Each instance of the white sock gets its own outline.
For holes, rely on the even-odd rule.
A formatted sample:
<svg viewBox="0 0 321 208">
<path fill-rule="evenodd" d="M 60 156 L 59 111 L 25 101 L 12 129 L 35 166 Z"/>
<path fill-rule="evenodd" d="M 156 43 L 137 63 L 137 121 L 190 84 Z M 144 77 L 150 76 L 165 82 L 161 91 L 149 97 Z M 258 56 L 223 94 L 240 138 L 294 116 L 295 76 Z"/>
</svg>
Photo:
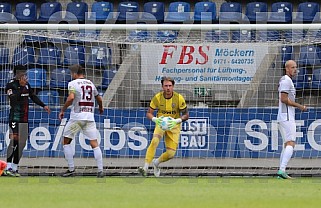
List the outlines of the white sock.
<svg viewBox="0 0 321 208">
<path fill-rule="evenodd" d="M 69 170 L 72 171 L 74 171 L 74 167 L 73 152 L 72 146 L 69 144 L 67 145 L 63 145 L 64 152 L 66 161 L 67 161 Z"/>
<path fill-rule="evenodd" d="M 11 166 L 11 167 L 13 171 L 17 171 L 18 167 L 18 164 L 16 164 L 12 163 Z"/>
<path fill-rule="evenodd" d="M 12 168 L 12 163 L 7 163 L 7 164 L 6 170 L 10 170 L 8 169 Z"/>
<path fill-rule="evenodd" d="M 154 160 L 154 163 L 157 167 L 159 164 L 160 163 L 158 158 Z"/>
<path fill-rule="evenodd" d="M 143 168 L 146 172 L 148 170 L 149 166 L 149 164 L 147 163 L 145 163 Z"/>
<path fill-rule="evenodd" d="M 294 148 L 292 146 L 288 145 L 287 145 L 284 150 L 281 162 L 280 169 L 280 170 L 285 171 L 286 168 L 288 163 L 292 156 Z"/>
<path fill-rule="evenodd" d="M 95 148 L 93 148 L 95 160 L 96 160 L 99 173 L 101 171 L 103 171 L 103 163 L 102 156 L 102 152 L 99 146 Z"/>
</svg>

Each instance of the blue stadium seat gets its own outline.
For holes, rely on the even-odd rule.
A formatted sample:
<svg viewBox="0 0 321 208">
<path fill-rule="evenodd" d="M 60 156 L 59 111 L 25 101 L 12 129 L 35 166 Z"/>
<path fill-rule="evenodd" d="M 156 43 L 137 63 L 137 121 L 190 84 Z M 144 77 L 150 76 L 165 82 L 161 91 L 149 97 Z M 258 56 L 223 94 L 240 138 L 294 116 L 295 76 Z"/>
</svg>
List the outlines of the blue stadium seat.
<svg viewBox="0 0 321 208">
<path fill-rule="evenodd" d="M 38 21 L 41 22 L 48 22 L 50 19 L 50 22 L 58 22 L 62 20 L 62 6 L 60 2 L 46 2 L 41 4 L 39 16 Z"/>
<path fill-rule="evenodd" d="M 102 80 L 102 84 L 99 88 L 103 89 L 103 90 L 107 89 L 112 80 L 117 72 L 116 70 L 110 69 L 106 69 L 108 70 L 104 70 Z"/>
<path fill-rule="evenodd" d="M 24 38 L 24 42 L 27 43 L 37 43 L 46 42 L 47 40 L 47 39 L 44 35 L 43 37 L 40 33 L 40 35 L 25 35 Z"/>
<path fill-rule="evenodd" d="M 299 90 L 305 89 L 309 89 L 311 88 L 312 80 L 312 74 L 309 74 L 306 68 L 302 67 L 298 69 L 298 73 L 293 79 L 293 83 L 296 89 Z"/>
<path fill-rule="evenodd" d="M 61 64 L 61 51 L 55 46 L 47 46 L 49 47 L 44 47 L 40 48 L 39 52 L 38 61 L 39 64 L 50 65 L 56 65 L 56 66 Z"/>
<path fill-rule="evenodd" d="M 31 68 L 27 70 L 27 75 L 29 84 L 34 88 L 43 88 L 47 86 L 46 79 L 47 81 L 47 75 L 45 70 L 41 68 Z"/>
<path fill-rule="evenodd" d="M 214 31 L 210 31 L 206 32 L 205 36 L 205 40 L 213 42 L 228 42 L 230 38 L 230 32 L 226 30 L 212 30 Z"/>
<path fill-rule="evenodd" d="M 299 43 L 299 42 L 303 41 L 303 40 L 305 36 L 306 31 L 305 31 L 301 29 L 302 30 L 286 30 L 283 32 L 283 36 L 286 41 L 293 42 L 293 43 L 295 42 Z"/>
<path fill-rule="evenodd" d="M 312 80 L 312 84 L 311 88 L 316 89 L 321 89 L 321 68 L 315 68 L 314 70 L 313 68 Z"/>
<path fill-rule="evenodd" d="M 271 5 L 271 11 L 270 15 L 268 19 L 268 22 L 272 22 L 287 23 L 291 23 L 292 21 L 292 17 L 293 7 L 292 3 L 288 2 L 276 2 Z"/>
<path fill-rule="evenodd" d="M 0 2 L 0 22 L 11 22 L 14 16 L 12 13 L 12 8 L 10 3 Z"/>
<path fill-rule="evenodd" d="M 160 42 L 172 42 L 176 40 L 178 35 L 178 32 L 173 30 L 160 30 L 156 32 L 156 40 Z"/>
<path fill-rule="evenodd" d="M 145 30 L 133 30 L 129 31 L 129 33 L 128 40 L 131 41 L 145 41 L 151 38 L 151 33 L 149 31 Z"/>
<path fill-rule="evenodd" d="M 231 34 L 231 40 L 234 42 L 250 42 L 252 39 L 253 35 L 251 30 L 235 30 L 237 31 L 232 31 Z"/>
<path fill-rule="evenodd" d="M 210 21 L 211 22 L 216 20 L 216 4 L 213 2 L 198 2 L 195 4 L 194 11 L 194 21 L 201 21 L 206 22 Z"/>
<path fill-rule="evenodd" d="M 241 3 L 235 2 L 223 2 L 220 7 L 219 20 L 221 22 L 240 22 L 242 19 L 242 7 Z"/>
<path fill-rule="evenodd" d="M 164 22 L 164 17 L 165 7 L 163 2 L 147 2 L 144 4 L 143 13 L 141 19 L 143 21 L 156 21 L 160 23 Z"/>
<path fill-rule="evenodd" d="M 99 21 L 105 21 L 109 19 L 113 19 L 113 14 L 110 12 L 113 12 L 113 3 L 109 2 L 101 1 L 97 2 L 94 2 L 91 7 L 91 13 L 89 19 Z"/>
<path fill-rule="evenodd" d="M 120 2 L 118 6 L 118 9 L 119 15 L 117 19 L 120 21 L 125 21 L 138 20 L 139 18 L 139 5 L 137 2 L 131 1 L 127 1 L 129 2 Z"/>
<path fill-rule="evenodd" d="M 16 5 L 15 16 L 19 23 L 20 22 L 35 22 L 37 19 L 37 8 L 35 3 L 27 2 L 21 2 L 23 3 L 19 3 Z"/>
<path fill-rule="evenodd" d="M 64 64 L 69 65 L 77 64 L 81 64 L 81 65 L 85 64 L 85 48 L 82 46 L 74 45 L 76 46 L 68 46 L 64 51 Z"/>
<path fill-rule="evenodd" d="M 35 62 L 35 52 L 33 47 L 26 46 L 22 47 L 18 46 L 14 51 L 12 60 L 12 64 L 15 65 L 25 65 L 34 64 Z"/>
<path fill-rule="evenodd" d="M 165 18 L 165 22 L 185 22 L 190 20 L 190 17 L 191 13 L 190 3 L 186 2 L 171 2 L 168 9 L 168 13 L 166 17 Z"/>
<path fill-rule="evenodd" d="M 311 66 L 320 65 L 321 63 L 320 54 L 321 52 L 319 47 L 314 45 L 308 45 L 304 46 L 301 46 L 300 49 L 299 55 L 298 64 L 300 67 L 309 65 Z"/>
<path fill-rule="evenodd" d="M 14 76 L 13 71 L 9 69 L 2 69 L 4 70 L 0 70 L 0 86 L 2 89 L 1 91 L 5 91 L 3 89 L 4 89 L 6 85 Z"/>
<path fill-rule="evenodd" d="M 52 106 L 59 106 L 60 104 L 59 98 L 59 94 L 58 91 L 54 90 L 43 90 L 39 92 L 38 91 L 38 96 L 43 102 L 44 103 L 47 105 Z"/>
<path fill-rule="evenodd" d="M 279 41 L 281 37 L 281 35 L 280 31 L 276 30 L 266 30 L 268 31 L 258 30 L 260 31 L 256 31 L 256 40 L 259 41 Z"/>
<path fill-rule="evenodd" d="M 0 65 L 8 65 L 9 63 L 9 48 L 4 47 L 0 47 Z"/>
<path fill-rule="evenodd" d="M 285 62 L 289 60 L 292 60 L 293 58 L 293 46 L 285 46 L 281 47 L 281 54 L 282 66 L 284 66 Z"/>
<path fill-rule="evenodd" d="M 84 22 L 86 18 L 86 14 L 88 13 L 88 7 L 87 3 L 78 1 L 80 2 L 69 2 L 67 5 L 65 18 L 64 19 L 69 22 L 69 21 L 73 21 Z"/>
<path fill-rule="evenodd" d="M 56 88 L 67 89 L 68 87 L 68 82 L 71 81 L 71 76 L 70 71 L 69 69 L 61 68 L 55 68 L 57 69 L 53 69 L 50 74 L 50 78 L 49 87 L 52 88 Z"/>
<path fill-rule="evenodd" d="M 268 6 L 266 2 L 251 2 L 246 4 L 245 20 L 248 18 L 248 21 L 253 22 L 267 22 L 268 16 Z"/>
<path fill-rule="evenodd" d="M 303 2 L 298 5 L 296 17 L 294 18 L 294 22 L 308 22 L 319 21 L 320 19 L 320 13 L 319 15 L 320 10 L 320 4 L 316 2 Z M 317 13 L 318 15 L 316 15 Z"/>
<path fill-rule="evenodd" d="M 102 68 L 106 68 L 107 66 L 107 65 L 111 64 L 111 49 L 107 47 L 106 47 L 95 46 L 91 48 L 91 50 L 88 61 L 87 60 L 87 65 Z"/>
</svg>

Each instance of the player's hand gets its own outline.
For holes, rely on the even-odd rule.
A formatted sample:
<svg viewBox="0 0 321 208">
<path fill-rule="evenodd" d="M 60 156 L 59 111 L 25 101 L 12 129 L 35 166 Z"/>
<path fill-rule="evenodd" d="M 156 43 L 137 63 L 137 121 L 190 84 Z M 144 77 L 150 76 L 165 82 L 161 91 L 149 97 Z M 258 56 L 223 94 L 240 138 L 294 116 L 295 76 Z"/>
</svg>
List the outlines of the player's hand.
<svg viewBox="0 0 321 208">
<path fill-rule="evenodd" d="M 164 117 L 165 116 L 162 116 L 157 118 L 155 117 L 151 120 L 154 122 L 159 126 L 160 126 L 162 121 Z"/>
<path fill-rule="evenodd" d="M 43 107 L 46 112 L 48 112 L 49 115 L 51 112 L 50 108 L 47 106 L 45 106 Z"/>
<path fill-rule="evenodd" d="M 299 109 L 302 111 L 307 111 L 307 107 L 305 106 L 303 106 Z"/>
<path fill-rule="evenodd" d="M 102 114 L 103 114 L 104 110 L 103 107 L 99 107 L 99 113 Z"/>
<path fill-rule="evenodd" d="M 61 121 L 64 117 L 64 112 L 61 111 L 59 114 L 59 116 L 58 116 Z"/>
<path fill-rule="evenodd" d="M 179 119 L 172 119 L 168 121 L 168 125 L 169 129 L 172 129 L 173 128 L 178 124 L 182 122 L 182 119 L 178 118 Z"/>
</svg>

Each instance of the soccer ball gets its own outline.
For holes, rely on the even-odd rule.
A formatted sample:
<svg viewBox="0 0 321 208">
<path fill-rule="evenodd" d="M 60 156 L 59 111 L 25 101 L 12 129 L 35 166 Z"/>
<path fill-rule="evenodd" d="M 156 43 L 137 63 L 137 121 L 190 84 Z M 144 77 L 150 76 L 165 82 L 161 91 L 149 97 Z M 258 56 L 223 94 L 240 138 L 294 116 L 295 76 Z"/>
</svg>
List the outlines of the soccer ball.
<svg viewBox="0 0 321 208">
<path fill-rule="evenodd" d="M 174 118 L 168 117 L 164 117 L 162 120 L 161 125 L 161 129 L 165 131 L 168 130 L 169 130 L 168 122 Z"/>
</svg>

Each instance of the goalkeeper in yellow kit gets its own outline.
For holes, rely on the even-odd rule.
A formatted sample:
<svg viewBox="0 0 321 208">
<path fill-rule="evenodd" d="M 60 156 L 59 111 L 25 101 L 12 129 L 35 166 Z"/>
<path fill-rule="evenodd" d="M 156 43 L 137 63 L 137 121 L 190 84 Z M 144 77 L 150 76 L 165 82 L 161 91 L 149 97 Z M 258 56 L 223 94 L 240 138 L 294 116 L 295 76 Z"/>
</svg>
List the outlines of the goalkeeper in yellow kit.
<svg viewBox="0 0 321 208">
<path fill-rule="evenodd" d="M 152 99 L 146 117 L 156 123 L 152 139 L 146 153 L 144 167 L 140 167 L 138 170 L 143 176 L 147 176 L 148 167 L 151 162 L 154 169 L 154 175 L 159 178 L 160 174 L 159 164 L 167 161 L 173 158 L 175 155 L 178 145 L 181 127 L 181 122 L 188 120 L 189 115 L 184 97 L 180 94 L 173 91 L 175 82 L 172 78 L 168 77 L 163 77 L 161 81 L 163 91 L 156 94 Z M 164 137 L 166 150 L 158 159 L 153 159 L 158 145 L 160 141 Z M 163 117 L 172 117 L 173 119 L 169 121 L 169 130 L 163 131 L 160 126 Z M 157 108 L 157 117 L 154 117 L 154 112 Z"/>
</svg>

